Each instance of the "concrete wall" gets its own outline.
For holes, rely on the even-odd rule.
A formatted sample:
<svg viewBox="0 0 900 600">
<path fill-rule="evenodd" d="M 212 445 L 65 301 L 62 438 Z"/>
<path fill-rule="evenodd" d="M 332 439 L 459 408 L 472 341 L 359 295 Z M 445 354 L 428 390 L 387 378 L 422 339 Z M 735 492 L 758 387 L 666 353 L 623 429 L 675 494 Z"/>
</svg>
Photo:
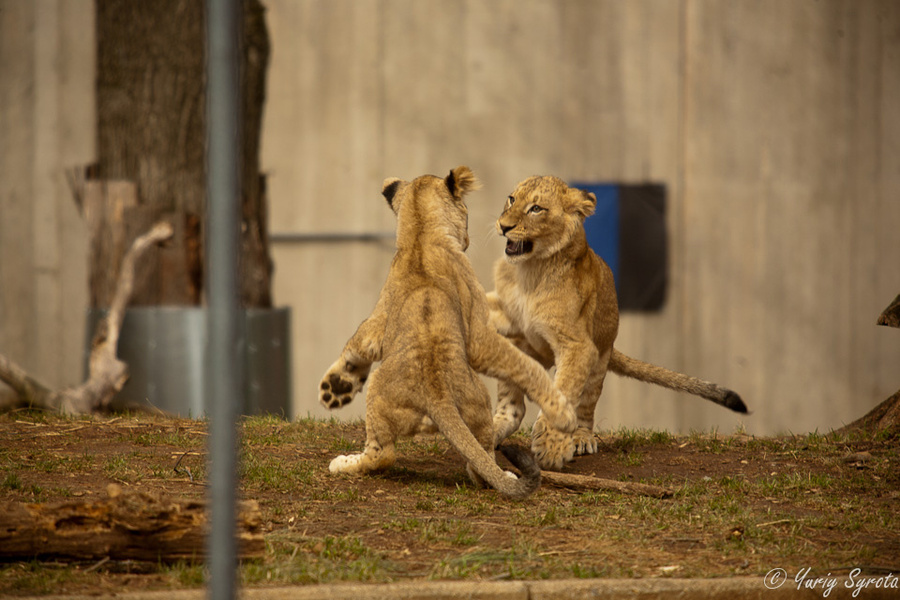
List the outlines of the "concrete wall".
<svg viewBox="0 0 900 600">
<path fill-rule="evenodd" d="M 670 0 L 564 2 L 512 0 L 266 0 L 273 50 L 261 156 L 269 176 L 274 259 L 276 304 L 293 307 L 295 414 L 327 415 L 315 402 L 318 379 L 374 304 L 392 255 L 392 241 L 309 241 L 302 234 L 390 233 L 395 223 L 380 194 L 382 178 L 444 173 L 458 164 L 469 164 L 486 185 L 470 197 L 470 256 L 486 288 L 491 288 L 491 265 L 503 250 L 492 224 L 510 190 L 527 175 L 551 173 L 575 181 L 662 182 L 668 187 L 671 279 L 667 304 L 660 314 L 623 316 L 618 346 L 628 354 L 722 383 L 742 393 L 755 414 L 742 420 L 705 401 L 611 376 L 597 409 L 600 427 L 637 426 L 730 431 L 741 425 L 752 432 L 828 430 L 861 415 L 900 386 L 900 334 L 873 324 L 878 314 L 900 290 L 900 198 L 900 5 L 889 0 L 756 1 Z M 73 127 L 90 122 L 91 18 L 78 0 L 0 1 L 0 145 L 0 349 L 44 375 L 69 382 L 81 376 L 68 347 L 82 343 L 83 286 L 65 277 L 85 277 L 80 226 L 60 175 L 62 165 L 89 163 L 93 134 Z M 62 103 L 61 89 L 84 99 L 86 105 Z M 362 416 L 364 401 L 333 415 Z"/>
<path fill-rule="evenodd" d="M 87 304 L 86 232 L 64 175 L 67 168 L 93 162 L 95 132 L 93 2 L 89 0 L 0 0 L 0 350 L 46 383 L 56 386 L 71 385 L 81 380 L 84 321 Z"/>
<path fill-rule="evenodd" d="M 597 411 L 601 427 L 648 426 L 681 430 L 743 427 L 752 432 L 827 430 L 859 416 L 900 387 L 900 336 L 873 321 L 899 290 L 899 184 L 900 8 L 895 2 L 693 1 L 596 2 L 395 0 L 380 2 L 271 0 L 268 4 L 274 48 L 262 163 L 270 173 L 272 232 L 375 232 L 392 229 L 392 217 L 378 194 L 383 177 L 441 173 L 462 162 L 472 167 L 486 186 L 470 198 L 471 257 L 485 286 L 491 288 L 491 266 L 503 246 L 491 227 L 510 189 L 527 175 L 550 173 L 572 180 L 651 181 L 667 184 L 672 287 L 661 314 L 623 316 L 618 346 L 627 353 L 728 385 L 743 394 L 755 414 L 742 420 L 702 400 L 611 377 Z M 373 306 L 392 253 L 387 245 L 277 243 L 275 298 L 294 307 L 296 413 L 327 414 L 316 406 L 315 385 L 348 337 Z M 363 403 L 337 414 L 362 415 Z"/>
</svg>

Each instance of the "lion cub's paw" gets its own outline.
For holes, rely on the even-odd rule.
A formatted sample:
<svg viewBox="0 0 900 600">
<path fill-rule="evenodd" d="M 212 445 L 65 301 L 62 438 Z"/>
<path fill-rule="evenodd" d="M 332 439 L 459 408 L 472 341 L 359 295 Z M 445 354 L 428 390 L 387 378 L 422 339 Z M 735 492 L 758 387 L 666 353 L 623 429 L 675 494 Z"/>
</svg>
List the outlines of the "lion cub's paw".
<svg viewBox="0 0 900 600">
<path fill-rule="evenodd" d="M 362 462 L 363 456 L 362 454 L 354 454 L 352 455 L 340 455 L 333 459 L 329 465 L 329 472 L 334 474 L 339 473 L 356 473 L 360 470 L 360 466 Z"/>
<path fill-rule="evenodd" d="M 586 427 L 578 427 L 573 436 L 573 440 L 575 447 L 575 455 L 595 454 L 598 449 L 598 444 L 593 432 Z"/>
<path fill-rule="evenodd" d="M 360 391 L 366 380 L 368 369 L 364 370 L 339 358 L 324 375 L 319 387 L 319 393 L 320 401 L 326 408 L 335 409 L 342 407 L 351 402 L 356 393 Z"/>
<path fill-rule="evenodd" d="M 555 411 L 551 413 L 543 411 L 550 422 L 551 426 L 559 431 L 571 434 L 576 430 L 578 421 L 576 412 L 574 407 L 566 398 L 562 393 L 556 393 Z"/>
<path fill-rule="evenodd" d="M 541 468 L 549 470 L 559 470 L 574 458 L 576 446 L 572 434 L 559 431 L 549 426 L 539 417 L 533 428 L 532 450 Z"/>
</svg>

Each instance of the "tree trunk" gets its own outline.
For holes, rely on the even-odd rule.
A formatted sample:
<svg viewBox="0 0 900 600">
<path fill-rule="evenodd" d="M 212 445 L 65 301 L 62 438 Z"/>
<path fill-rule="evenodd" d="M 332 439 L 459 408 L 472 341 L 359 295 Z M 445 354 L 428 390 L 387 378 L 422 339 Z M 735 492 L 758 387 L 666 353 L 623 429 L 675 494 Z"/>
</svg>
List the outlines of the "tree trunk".
<svg viewBox="0 0 900 600">
<path fill-rule="evenodd" d="M 862 417 L 838 430 L 837 433 L 847 433 L 856 430 L 875 432 L 894 430 L 900 432 L 900 390 L 897 393 L 882 402 Z"/>
<path fill-rule="evenodd" d="M 880 431 L 895 430 L 900 432 L 900 390 L 895 394 L 881 403 L 861 418 L 838 430 L 839 433 L 845 433 L 853 430 Z M 879 316 L 876 324 L 900 329 L 900 295 L 898 295 Z"/>
<path fill-rule="evenodd" d="M 109 256 L 93 256 L 91 267 L 91 307 L 108 307 L 110 298 L 102 273 L 121 260 L 115 253 L 117 247 L 128 248 L 133 238 L 157 221 L 168 220 L 176 230 L 172 241 L 149 256 L 131 302 L 135 305 L 201 304 L 205 278 L 204 243 L 206 204 L 206 109 L 205 4 L 194 0 L 156 0 L 147 3 L 130 0 L 96 0 L 98 56 L 97 62 L 98 162 L 88 177 L 110 183 L 125 181 L 135 184 L 136 205 L 115 207 L 115 202 L 106 203 L 111 212 L 102 219 L 118 229 L 113 233 L 105 232 L 107 239 L 121 239 L 122 243 L 106 245 L 92 239 L 91 246 L 109 250 Z M 259 170 L 259 146 L 269 46 L 263 7 L 258 0 L 246 0 L 244 11 L 241 148 L 242 152 L 242 266 L 240 280 L 241 302 L 246 307 L 271 307 L 271 269 L 266 232 L 265 185 Z"/>
<path fill-rule="evenodd" d="M 877 324 L 896 328 L 900 328 L 900 295 L 897 296 L 882 313 L 877 320 Z"/>
</svg>

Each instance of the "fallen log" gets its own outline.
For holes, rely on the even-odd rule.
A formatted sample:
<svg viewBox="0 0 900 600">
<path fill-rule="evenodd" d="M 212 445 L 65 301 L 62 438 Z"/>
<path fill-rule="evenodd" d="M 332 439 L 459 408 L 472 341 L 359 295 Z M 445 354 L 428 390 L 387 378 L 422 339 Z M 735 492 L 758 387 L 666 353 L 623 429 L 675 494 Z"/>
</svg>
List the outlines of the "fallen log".
<svg viewBox="0 0 900 600">
<path fill-rule="evenodd" d="M 613 491 L 634 495 L 641 495 L 664 499 L 672 497 L 673 492 L 665 488 L 648 484 L 629 482 L 623 482 L 591 476 L 547 471 L 541 471 L 542 483 L 557 487 L 581 491 L 594 491 L 598 490 Z"/>
<path fill-rule="evenodd" d="M 175 499 L 138 492 L 122 493 L 111 491 L 110 497 L 98 500 L 81 500 L 50 504 L 0 503 L 0 560 L 21 560 L 44 559 L 90 561 L 103 559 L 144 561 L 169 563 L 182 560 L 199 561 L 204 558 L 209 525 L 206 503 L 198 500 Z M 261 558 L 265 549 L 259 509 L 254 500 L 239 503 L 237 531 L 240 559 Z"/>
</svg>

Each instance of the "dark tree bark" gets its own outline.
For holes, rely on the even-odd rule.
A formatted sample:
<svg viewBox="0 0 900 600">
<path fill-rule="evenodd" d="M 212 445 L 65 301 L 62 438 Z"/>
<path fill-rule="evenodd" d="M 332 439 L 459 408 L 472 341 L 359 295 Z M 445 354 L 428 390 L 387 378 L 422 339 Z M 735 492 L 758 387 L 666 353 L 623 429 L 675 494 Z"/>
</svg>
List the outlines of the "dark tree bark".
<svg viewBox="0 0 900 600">
<path fill-rule="evenodd" d="M 896 328 L 900 328 L 900 295 L 898 295 L 886 309 L 882 313 L 877 320 L 877 324 Z"/>
<path fill-rule="evenodd" d="M 120 246 L 127 248 L 133 238 L 161 219 L 172 223 L 176 231 L 172 241 L 149 256 L 131 303 L 135 305 L 181 304 L 194 305 L 202 303 L 205 265 L 203 257 L 206 195 L 206 111 L 205 3 L 194 0 L 156 0 L 147 3 L 128 0 L 97 0 L 97 50 L 98 162 L 89 177 L 109 182 L 125 180 L 136 184 L 136 205 L 124 207 L 101 220 L 116 228 L 123 242 Z M 270 307 L 271 264 L 266 233 L 265 188 L 259 169 L 259 147 L 269 46 L 263 8 L 258 0 L 245 0 L 242 78 L 242 241 L 241 301 L 245 307 Z M 103 273 L 118 262 L 118 256 L 93 256 L 91 267 L 91 307 L 107 307 L 110 301 Z"/>
</svg>

